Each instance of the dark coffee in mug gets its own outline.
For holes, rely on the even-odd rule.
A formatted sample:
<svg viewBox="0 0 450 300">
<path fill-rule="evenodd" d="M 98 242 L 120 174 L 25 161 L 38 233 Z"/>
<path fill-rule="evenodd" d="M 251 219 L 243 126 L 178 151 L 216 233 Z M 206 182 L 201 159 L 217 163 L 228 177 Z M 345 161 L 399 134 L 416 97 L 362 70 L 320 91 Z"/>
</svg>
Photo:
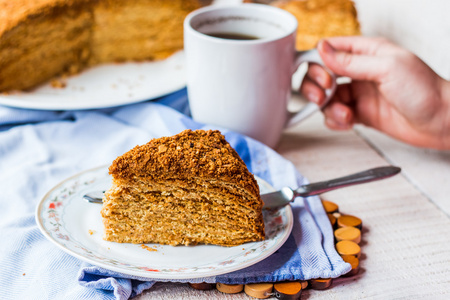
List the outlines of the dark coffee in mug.
<svg viewBox="0 0 450 300">
<path fill-rule="evenodd" d="M 256 36 L 255 36 L 238 33 L 221 32 L 219 33 L 209 33 L 206 35 L 218 38 L 234 40 L 255 40 L 260 38 Z"/>
</svg>

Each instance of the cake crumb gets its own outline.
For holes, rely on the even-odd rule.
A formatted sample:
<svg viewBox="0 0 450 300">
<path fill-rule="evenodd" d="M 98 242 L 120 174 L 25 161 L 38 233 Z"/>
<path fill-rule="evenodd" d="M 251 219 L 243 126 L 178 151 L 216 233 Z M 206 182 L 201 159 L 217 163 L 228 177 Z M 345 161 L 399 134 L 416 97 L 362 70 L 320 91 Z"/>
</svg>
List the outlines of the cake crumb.
<svg viewBox="0 0 450 300">
<path fill-rule="evenodd" d="M 53 88 L 62 89 L 66 87 L 66 82 L 62 80 L 58 79 L 56 79 L 51 81 L 51 85 Z"/>
<path fill-rule="evenodd" d="M 88 231 L 90 235 L 92 235 L 96 232 L 93 230 L 89 229 Z"/>
<path fill-rule="evenodd" d="M 154 251 L 158 251 L 157 249 L 149 247 L 149 246 L 143 244 L 142 243 L 141 248 L 152 252 Z"/>
</svg>

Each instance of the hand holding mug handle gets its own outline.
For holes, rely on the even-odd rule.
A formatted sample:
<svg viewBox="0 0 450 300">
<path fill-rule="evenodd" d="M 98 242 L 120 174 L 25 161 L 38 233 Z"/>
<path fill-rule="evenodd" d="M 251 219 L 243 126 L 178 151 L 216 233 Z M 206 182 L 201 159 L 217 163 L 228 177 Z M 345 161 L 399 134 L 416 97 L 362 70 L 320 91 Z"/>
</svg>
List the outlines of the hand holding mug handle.
<svg viewBox="0 0 450 300">
<path fill-rule="evenodd" d="M 325 90 L 326 98 L 322 105 L 319 107 L 317 104 L 310 102 L 303 107 L 300 111 L 296 112 L 290 112 L 287 122 L 286 127 L 290 127 L 304 120 L 318 110 L 326 106 L 335 92 L 337 85 L 336 80 L 337 76 L 325 66 L 316 48 L 308 51 L 297 51 L 295 55 L 294 62 L 294 70 L 297 70 L 300 65 L 305 62 L 312 63 L 316 63 L 322 65 L 332 78 L 332 85 L 330 89 Z"/>
</svg>

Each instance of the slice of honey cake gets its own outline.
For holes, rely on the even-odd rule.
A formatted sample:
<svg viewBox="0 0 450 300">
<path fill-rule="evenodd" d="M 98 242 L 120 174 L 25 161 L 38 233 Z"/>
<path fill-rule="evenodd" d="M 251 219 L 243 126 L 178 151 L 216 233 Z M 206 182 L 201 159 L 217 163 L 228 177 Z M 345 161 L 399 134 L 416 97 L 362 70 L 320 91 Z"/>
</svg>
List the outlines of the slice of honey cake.
<svg viewBox="0 0 450 300">
<path fill-rule="evenodd" d="M 235 246 L 247 242 L 263 240 L 265 236 L 262 209 L 263 203 L 260 197 L 258 185 L 254 177 L 248 170 L 244 162 L 219 131 L 186 130 L 176 135 L 154 139 L 144 145 L 137 146 L 114 160 L 109 169 L 113 179 L 112 187 L 104 194 L 102 213 L 105 231 L 104 240 L 125 243 L 154 243 L 176 245 L 212 244 L 226 246 Z"/>
</svg>

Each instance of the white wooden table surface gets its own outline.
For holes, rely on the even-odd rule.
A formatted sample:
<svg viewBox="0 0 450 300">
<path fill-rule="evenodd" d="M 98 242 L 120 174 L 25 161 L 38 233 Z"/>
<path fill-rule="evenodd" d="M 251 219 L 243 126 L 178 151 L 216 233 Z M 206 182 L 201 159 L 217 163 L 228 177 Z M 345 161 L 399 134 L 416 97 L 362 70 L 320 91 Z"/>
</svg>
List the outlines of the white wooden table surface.
<svg viewBox="0 0 450 300">
<path fill-rule="evenodd" d="M 416 148 L 401 143 L 370 129 L 359 126 L 349 132 L 333 132 L 324 127 L 322 114 L 316 114 L 305 122 L 285 132 L 277 151 L 295 164 L 299 171 L 311 181 L 319 181 L 378 166 L 392 164 L 402 167 L 402 174 L 389 179 L 326 193 L 321 197 L 339 204 L 341 212 L 355 215 L 361 218 L 364 226 L 362 246 L 361 270 L 357 276 L 334 280 L 331 288 L 327 290 L 304 290 L 301 299 L 450 299 L 450 151 L 435 151 Z M 450 79 L 450 19 L 446 16 L 450 11 L 450 1 L 442 0 L 429 1 L 415 0 L 355 0 L 364 35 L 383 35 L 414 52 L 446 79 Z M 243 293 L 232 295 L 223 294 L 215 290 L 207 291 L 197 291 L 185 284 L 159 283 L 134 299 L 252 299 Z"/>
</svg>

